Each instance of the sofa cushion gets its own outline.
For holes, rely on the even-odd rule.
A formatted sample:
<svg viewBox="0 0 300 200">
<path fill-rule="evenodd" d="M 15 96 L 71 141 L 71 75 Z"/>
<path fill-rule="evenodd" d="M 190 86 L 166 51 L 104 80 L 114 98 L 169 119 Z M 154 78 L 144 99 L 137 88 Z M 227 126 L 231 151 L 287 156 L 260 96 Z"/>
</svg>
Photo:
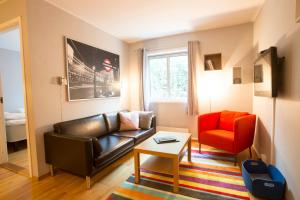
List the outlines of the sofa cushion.
<svg viewBox="0 0 300 200">
<path fill-rule="evenodd" d="M 119 113 L 120 119 L 120 131 L 124 131 L 137 130 L 139 127 L 139 113 L 137 112 L 121 112 Z"/>
<path fill-rule="evenodd" d="M 99 138 L 98 137 L 98 141 L 100 145 L 102 150 L 100 155 L 97 157 L 96 157 L 94 161 L 96 166 L 98 166 L 102 164 L 104 162 L 106 162 L 114 157 L 119 154 L 122 154 L 122 152 L 134 147 L 134 142 L 133 138 L 123 137 L 121 137 L 113 135 L 107 135 Z"/>
<path fill-rule="evenodd" d="M 116 131 L 118 131 L 120 127 L 120 121 L 118 112 L 113 112 L 111 113 L 105 113 L 103 114 L 105 121 L 107 129 L 109 133 Z"/>
<path fill-rule="evenodd" d="M 233 131 L 234 127 L 234 121 L 235 119 L 249 114 L 246 112 L 240 112 L 226 111 L 222 111 L 220 115 L 219 128 L 220 129 L 226 130 L 229 131 Z"/>
<path fill-rule="evenodd" d="M 122 131 L 114 132 L 113 135 L 124 137 L 126 137 L 133 138 L 135 143 L 136 144 L 141 142 L 155 133 L 155 132 L 154 128 L 151 128 L 147 130 L 143 130 L 139 129 L 141 130 L 127 131 Z"/>
<path fill-rule="evenodd" d="M 84 118 L 67 121 L 58 123 L 54 125 L 54 131 L 59 134 L 73 135 L 77 136 L 96 137 L 98 137 L 107 134 L 107 131 L 103 115 L 94 115 L 96 116 L 92 116 Z"/>
<path fill-rule="evenodd" d="M 227 151 L 232 152 L 233 150 L 234 144 L 233 146 L 234 140 L 234 133 L 231 131 L 229 131 L 217 129 L 218 130 L 212 130 L 204 131 L 202 132 L 201 143 L 205 144 L 218 148 L 223 149 Z"/>
<path fill-rule="evenodd" d="M 153 116 L 153 112 L 139 112 L 139 128 L 144 129 L 150 129 L 152 121 Z"/>
</svg>

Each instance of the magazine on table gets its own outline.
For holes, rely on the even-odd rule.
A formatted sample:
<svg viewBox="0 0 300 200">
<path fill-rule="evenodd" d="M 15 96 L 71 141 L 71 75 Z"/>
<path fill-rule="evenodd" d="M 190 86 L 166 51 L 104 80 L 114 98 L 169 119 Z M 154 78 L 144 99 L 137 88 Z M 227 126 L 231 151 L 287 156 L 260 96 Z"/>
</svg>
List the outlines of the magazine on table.
<svg viewBox="0 0 300 200">
<path fill-rule="evenodd" d="M 160 144 L 162 143 L 166 143 L 179 142 L 179 141 L 176 137 L 168 136 L 159 136 L 152 138 L 154 139 L 156 143 Z"/>
</svg>

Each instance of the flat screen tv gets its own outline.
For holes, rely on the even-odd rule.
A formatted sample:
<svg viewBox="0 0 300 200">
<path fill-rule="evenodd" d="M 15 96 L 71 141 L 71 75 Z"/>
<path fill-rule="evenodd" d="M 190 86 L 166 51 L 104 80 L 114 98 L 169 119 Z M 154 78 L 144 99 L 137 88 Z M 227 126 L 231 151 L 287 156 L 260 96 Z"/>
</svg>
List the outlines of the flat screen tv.
<svg viewBox="0 0 300 200">
<path fill-rule="evenodd" d="M 270 48 L 261 52 L 255 62 L 254 67 L 254 95 L 257 96 L 273 97 L 277 97 L 278 93 L 279 77 L 279 72 L 281 65 L 282 59 L 277 57 L 277 48 L 275 47 L 270 47 Z"/>
</svg>

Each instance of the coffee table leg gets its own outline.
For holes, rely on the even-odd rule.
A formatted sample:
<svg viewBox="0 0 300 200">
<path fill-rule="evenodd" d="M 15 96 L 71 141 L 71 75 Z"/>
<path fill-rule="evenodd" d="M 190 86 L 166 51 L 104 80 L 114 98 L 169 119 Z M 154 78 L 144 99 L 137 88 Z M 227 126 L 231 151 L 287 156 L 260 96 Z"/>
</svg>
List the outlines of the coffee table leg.
<svg viewBox="0 0 300 200">
<path fill-rule="evenodd" d="M 179 181 L 179 157 L 177 157 L 173 159 L 173 174 L 174 184 L 173 189 L 174 193 L 178 193 Z"/>
<path fill-rule="evenodd" d="M 135 171 L 135 183 L 138 184 L 140 180 L 140 157 L 139 153 L 134 151 L 134 155 Z"/>
<path fill-rule="evenodd" d="M 188 142 L 188 161 L 191 162 L 191 137 Z"/>
</svg>

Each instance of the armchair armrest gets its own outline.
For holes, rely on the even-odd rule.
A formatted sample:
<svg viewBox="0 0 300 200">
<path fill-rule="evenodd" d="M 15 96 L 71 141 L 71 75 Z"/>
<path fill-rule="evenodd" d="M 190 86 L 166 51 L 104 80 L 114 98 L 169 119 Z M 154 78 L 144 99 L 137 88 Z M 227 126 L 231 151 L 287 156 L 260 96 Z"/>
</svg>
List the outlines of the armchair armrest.
<svg viewBox="0 0 300 200">
<path fill-rule="evenodd" d="M 46 162 L 59 168 L 64 169 L 78 175 L 84 176 L 88 176 L 92 173 L 93 165 L 93 147 L 92 138 L 85 137 L 81 137 L 69 135 L 57 134 L 53 132 L 48 132 L 44 134 L 45 152 Z"/>
<path fill-rule="evenodd" d="M 221 112 L 214 112 L 216 113 L 211 113 L 200 115 L 198 117 L 198 140 L 201 144 L 201 136 L 203 131 L 217 129 L 220 117 Z"/>
<path fill-rule="evenodd" d="M 220 112 L 214 112 L 216 113 L 211 113 L 200 115 L 198 117 L 198 133 L 203 131 L 217 129 L 220 117 Z"/>
<path fill-rule="evenodd" d="M 253 142 L 255 129 L 256 121 L 256 115 L 248 114 L 250 115 L 243 116 L 236 119 L 235 118 L 234 125 L 234 149 L 235 153 L 238 153 L 247 148 L 252 146 Z"/>
</svg>

